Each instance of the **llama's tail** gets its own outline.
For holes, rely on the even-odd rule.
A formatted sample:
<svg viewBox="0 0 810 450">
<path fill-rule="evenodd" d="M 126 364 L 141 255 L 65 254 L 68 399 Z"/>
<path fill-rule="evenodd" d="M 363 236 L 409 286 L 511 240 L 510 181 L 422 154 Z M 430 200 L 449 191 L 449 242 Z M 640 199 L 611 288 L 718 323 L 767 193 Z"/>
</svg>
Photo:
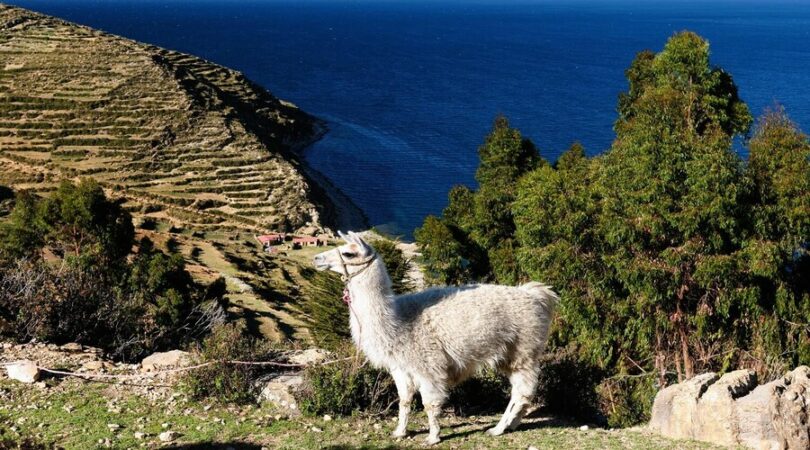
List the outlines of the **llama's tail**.
<svg viewBox="0 0 810 450">
<path fill-rule="evenodd" d="M 550 313 L 554 311 L 560 299 L 558 294 L 552 290 L 552 287 L 539 282 L 530 282 L 520 286 L 520 289 L 530 293 L 540 298 L 547 307 Z"/>
</svg>

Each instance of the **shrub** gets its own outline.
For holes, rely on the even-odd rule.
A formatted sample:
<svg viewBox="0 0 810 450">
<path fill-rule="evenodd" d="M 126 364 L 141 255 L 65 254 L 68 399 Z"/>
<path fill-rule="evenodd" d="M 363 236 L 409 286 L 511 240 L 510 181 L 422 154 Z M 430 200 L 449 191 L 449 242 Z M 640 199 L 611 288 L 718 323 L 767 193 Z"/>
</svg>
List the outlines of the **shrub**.
<svg viewBox="0 0 810 450">
<path fill-rule="evenodd" d="M 303 290 L 302 306 L 309 329 L 317 345 L 331 350 L 337 349 L 344 345 L 351 337 L 349 326 L 349 310 L 342 300 L 344 286 L 338 275 L 330 271 L 320 272 L 308 269 L 301 272 L 302 276 L 310 282 Z M 401 250 L 397 248 L 394 242 L 384 239 L 378 239 L 373 244 L 386 266 L 392 279 L 392 286 L 395 293 L 401 294 L 412 289 L 407 273 L 410 262 L 404 256 Z"/>
<path fill-rule="evenodd" d="M 655 383 L 657 378 L 651 373 L 638 376 L 630 375 L 619 375 L 603 380 L 597 388 L 600 409 L 610 427 L 625 427 L 648 421 L 653 402 L 657 389 Z"/>
<path fill-rule="evenodd" d="M 508 380 L 503 376 L 491 369 L 485 369 L 454 388 L 451 392 L 447 405 L 452 406 L 457 414 L 464 415 L 486 413 L 500 413 L 507 406 L 510 396 L 510 386 Z"/>
<path fill-rule="evenodd" d="M 151 217 L 146 217 L 141 220 L 139 228 L 143 230 L 155 230 L 157 227 L 157 220 Z"/>
<path fill-rule="evenodd" d="M 202 308 L 210 300 L 215 308 L 222 301 L 223 289 L 197 285 L 186 270 L 182 255 L 159 252 L 148 239 L 142 239 L 133 255 L 134 232 L 129 214 L 116 203 L 107 199 L 99 185 L 88 179 L 77 184 L 63 183 L 49 198 L 41 199 L 26 193 L 19 193 L 13 213 L 0 227 L 0 319 L 3 333 L 19 340 L 38 339 L 56 343 L 77 342 L 103 348 L 113 356 L 125 360 L 133 360 L 148 352 L 177 346 L 206 331 L 211 322 L 213 308 Z"/>
<path fill-rule="evenodd" d="M 600 409 L 600 398 L 597 392 L 597 387 L 604 377 L 602 370 L 584 361 L 577 356 L 575 352 L 564 349 L 559 349 L 544 356 L 542 361 L 537 394 L 537 399 L 544 411 L 556 415 L 573 418 L 594 423 L 604 423 L 603 413 Z"/>
<path fill-rule="evenodd" d="M 277 360 L 280 352 L 246 334 L 244 328 L 237 324 L 229 323 L 217 327 L 194 351 L 194 358 L 196 363 L 214 362 L 214 364 L 198 369 L 186 372 L 182 380 L 183 386 L 192 397 L 198 399 L 209 398 L 224 402 L 243 403 L 255 402 L 259 389 L 258 378 L 269 370 L 267 366 L 232 364 L 224 363 L 231 360 L 248 361 L 266 361 Z"/>
<path fill-rule="evenodd" d="M 349 310 L 342 300 L 344 286 L 338 275 L 332 272 L 323 272 L 307 269 L 300 273 L 310 282 L 304 286 L 303 297 L 301 304 L 309 330 L 316 345 L 327 349 L 334 350 L 346 345 L 351 336 L 349 326 Z"/>
<path fill-rule="evenodd" d="M 317 365 L 309 367 L 304 371 L 304 384 L 296 395 L 301 412 L 308 415 L 332 414 L 337 415 L 349 415 L 360 411 L 373 414 L 384 414 L 397 400 L 396 390 L 393 381 L 386 372 L 373 368 L 365 362 L 363 358 L 351 358 L 345 361 L 341 361 L 326 365 Z M 350 351 L 346 346 L 339 354 L 348 355 Z"/>
<path fill-rule="evenodd" d="M 373 242 L 372 245 L 384 262 L 392 282 L 392 289 L 397 294 L 401 294 L 413 290 L 412 284 L 408 276 L 410 261 L 404 257 L 403 251 L 396 247 L 396 242 L 386 239 L 378 239 Z"/>
</svg>

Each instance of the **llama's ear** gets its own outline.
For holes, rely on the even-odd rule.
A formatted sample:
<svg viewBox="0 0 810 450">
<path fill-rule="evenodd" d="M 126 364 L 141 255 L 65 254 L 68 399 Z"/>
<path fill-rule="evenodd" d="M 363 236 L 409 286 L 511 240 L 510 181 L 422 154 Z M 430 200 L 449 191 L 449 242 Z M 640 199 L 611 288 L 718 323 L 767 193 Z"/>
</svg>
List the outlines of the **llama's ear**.
<svg viewBox="0 0 810 450">
<path fill-rule="evenodd" d="M 341 231 L 338 230 L 338 234 L 341 239 L 348 243 L 350 243 L 350 237 L 346 235 Z"/>
<path fill-rule="evenodd" d="M 353 240 L 353 242 L 361 246 L 367 250 L 370 250 L 371 248 L 370 246 L 361 235 L 358 234 L 350 231 L 350 235 Z"/>
</svg>

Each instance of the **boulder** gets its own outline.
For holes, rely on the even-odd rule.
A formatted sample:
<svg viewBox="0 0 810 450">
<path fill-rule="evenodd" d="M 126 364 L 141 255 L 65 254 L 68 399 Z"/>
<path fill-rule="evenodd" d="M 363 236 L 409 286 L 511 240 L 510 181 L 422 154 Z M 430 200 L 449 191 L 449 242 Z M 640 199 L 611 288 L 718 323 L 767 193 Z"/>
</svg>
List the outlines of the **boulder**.
<svg viewBox="0 0 810 450">
<path fill-rule="evenodd" d="M 694 425 L 697 419 L 697 406 L 699 398 L 708 388 L 712 384 L 720 378 L 714 373 L 707 373 L 696 376 L 687 381 L 664 388 L 655 397 L 649 427 L 661 434 L 675 438 L 692 439 L 694 434 Z"/>
<path fill-rule="evenodd" d="M 6 366 L 7 374 L 10 379 L 16 380 L 25 383 L 34 383 L 39 380 L 40 372 L 36 364 L 29 360 L 21 360 Z"/>
<path fill-rule="evenodd" d="M 190 363 L 191 359 L 189 353 L 181 350 L 171 350 L 173 351 L 155 353 L 144 359 L 141 363 L 141 372 L 154 372 L 176 368 L 187 367 Z"/>
<path fill-rule="evenodd" d="M 785 388 L 776 402 L 770 403 L 773 407 L 772 412 L 776 434 L 782 438 L 785 448 L 796 449 L 810 449 L 810 422 L 807 417 L 810 413 L 810 369 L 806 366 L 801 366 L 785 376 Z"/>
<path fill-rule="evenodd" d="M 810 368 L 802 366 L 774 381 L 758 386 L 755 373 L 748 370 L 740 370 L 728 373 L 719 379 L 713 374 L 704 374 L 679 384 L 662 389 L 655 398 L 649 429 L 669 437 L 697 439 L 727 446 L 740 445 L 758 450 L 797 449 L 810 449 Z"/>
<path fill-rule="evenodd" d="M 281 375 L 266 381 L 259 395 L 259 401 L 267 401 L 279 408 L 287 410 L 291 414 L 295 415 L 299 414 L 297 403 L 294 394 L 300 387 L 303 383 L 303 377 L 299 374 Z"/>
<path fill-rule="evenodd" d="M 781 391 L 785 390 L 785 379 L 779 379 L 756 387 L 751 393 L 737 400 L 736 405 L 738 435 L 740 444 L 750 448 L 765 450 L 775 450 L 784 448 L 774 427 L 773 412 Z"/>
<path fill-rule="evenodd" d="M 693 438 L 725 445 L 732 446 L 737 444 L 739 432 L 736 407 L 736 399 L 747 394 L 756 387 L 757 381 L 756 373 L 749 370 L 738 370 L 725 374 L 717 381 L 706 389 L 705 393 L 700 398 L 697 405 L 697 420 L 693 429 Z"/>
</svg>

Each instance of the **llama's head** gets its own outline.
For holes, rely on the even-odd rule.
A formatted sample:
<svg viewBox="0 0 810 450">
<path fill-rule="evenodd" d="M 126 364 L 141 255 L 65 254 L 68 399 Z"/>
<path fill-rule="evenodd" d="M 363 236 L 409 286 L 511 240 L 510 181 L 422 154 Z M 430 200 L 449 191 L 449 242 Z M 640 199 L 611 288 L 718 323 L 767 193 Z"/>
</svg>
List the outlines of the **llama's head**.
<svg viewBox="0 0 810 450">
<path fill-rule="evenodd" d="M 359 235 L 351 231 L 346 235 L 339 231 L 339 235 L 346 243 L 338 248 L 326 251 L 319 254 L 314 257 L 314 264 L 317 270 L 331 270 L 340 274 L 346 278 L 350 278 L 355 274 L 360 272 L 366 268 L 376 257 L 375 250 Z"/>
</svg>

